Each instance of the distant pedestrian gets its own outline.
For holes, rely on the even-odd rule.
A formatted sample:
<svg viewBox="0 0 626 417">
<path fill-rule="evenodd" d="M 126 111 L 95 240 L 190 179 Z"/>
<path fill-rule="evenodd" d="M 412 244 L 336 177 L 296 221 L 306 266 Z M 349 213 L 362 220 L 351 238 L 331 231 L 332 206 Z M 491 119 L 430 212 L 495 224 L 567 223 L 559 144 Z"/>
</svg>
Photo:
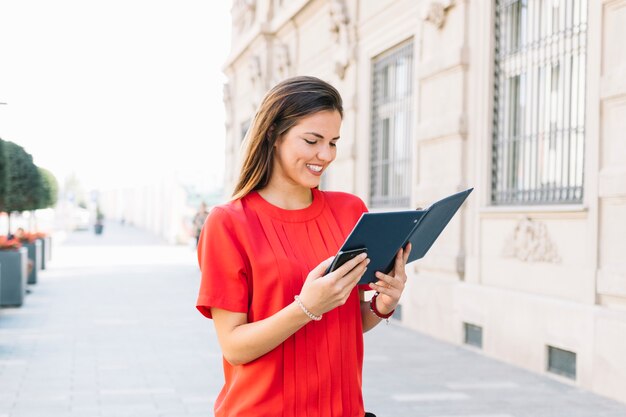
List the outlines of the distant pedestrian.
<svg viewBox="0 0 626 417">
<path fill-rule="evenodd" d="M 363 334 L 391 315 L 398 304 L 406 282 L 405 264 L 411 247 L 397 253 L 393 271 L 388 275 L 377 272 L 377 283 L 356 286 L 369 261 L 364 254 L 349 261 L 335 271 L 325 275 L 332 257 L 366 208 L 362 200 L 349 193 L 319 191 L 320 177 L 336 157 L 343 112 L 341 97 L 334 87 L 314 77 L 295 77 L 279 83 L 265 96 L 251 125 L 245 148 L 243 166 L 231 201 L 211 210 L 199 240 L 198 255 L 202 276 L 197 307 L 202 314 L 213 319 L 222 351 L 225 383 L 214 404 L 215 417 L 283 416 L 288 417 L 361 417 L 366 416 L 362 394 Z M 370 303 L 363 300 L 366 289 L 378 291 Z"/>
<path fill-rule="evenodd" d="M 198 210 L 194 216 L 193 221 L 193 230 L 194 236 L 196 240 L 196 247 L 198 244 L 200 236 L 203 226 L 208 214 L 207 206 L 205 202 L 202 202 L 200 205 Z"/>
</svg>

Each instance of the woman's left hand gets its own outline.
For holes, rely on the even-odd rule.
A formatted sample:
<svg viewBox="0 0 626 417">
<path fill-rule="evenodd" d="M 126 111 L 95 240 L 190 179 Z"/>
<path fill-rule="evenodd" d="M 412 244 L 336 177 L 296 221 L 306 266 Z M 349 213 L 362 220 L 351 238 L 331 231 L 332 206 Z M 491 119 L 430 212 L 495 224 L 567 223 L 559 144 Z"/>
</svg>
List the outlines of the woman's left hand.
<svg viewBox="0 0 626 417">
<path fill-rule="evenodd" d="M 379 281 L 375 283 L 370 283 L 370 288 L 381 294 L 376 298 L 378 311 L 382 314 L 386 314 L 395 309 L 398 304 L 406 283 L 407 277 L 405 267 L 411 248 L 410 242 L 405 248 L 401 248 L 396 255 L 394 268 L 388 275 L 378 271 L 375 274 Z"/>
</svg>

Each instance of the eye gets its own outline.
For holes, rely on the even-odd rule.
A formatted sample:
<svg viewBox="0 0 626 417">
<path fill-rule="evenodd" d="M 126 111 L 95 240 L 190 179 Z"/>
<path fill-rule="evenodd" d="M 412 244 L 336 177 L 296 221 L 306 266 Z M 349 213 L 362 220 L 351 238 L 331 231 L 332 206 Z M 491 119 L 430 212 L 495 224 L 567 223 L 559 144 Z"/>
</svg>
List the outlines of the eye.
<svg viewBox="0 0 626 417">
<path fill-rule="evenodd" d="M 335 147 L 337 146 L 337 143 L 335 142 L 330 142 L 330 146 Z"/>
<path fill-rule="evenodd" d="M 303 140 L 308 144 L 312 145 L 316 144 L 316 141 L 312 141 L 305 139 Z"/>
</svg>

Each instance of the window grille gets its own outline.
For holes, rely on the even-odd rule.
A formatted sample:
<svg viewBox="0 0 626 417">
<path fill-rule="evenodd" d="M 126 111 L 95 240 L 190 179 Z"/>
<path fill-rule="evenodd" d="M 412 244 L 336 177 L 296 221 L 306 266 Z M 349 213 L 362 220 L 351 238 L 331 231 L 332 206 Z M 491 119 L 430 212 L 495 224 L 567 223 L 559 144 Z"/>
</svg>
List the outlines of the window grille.
<svg viewBox="0 0 626 417">
<path fill-rule="evenodd" d="M 397 207 L 408 207 L 410 203 L 411 177 L 411 133 L 412 99 L 413 55 L 413 43 L 409 42 L 374 59 L 372 70 L 372 101 L 370 175 L 370 206 L 374 208 Z"/>
<path fill-rule="evenodd" d="M 587 10 L 587 0 L 496 0 L 495 38 L 495 72 L 492 169 L 492 203 L 496 205 L 518 204 L 522 205 L 576 203 L 582 202 L 585 123 L 585 97 Z"/>
<path fill-rule="evenodd" d="M 548 371 L 571 379 L 576 380 L 576 353 L 560 349 L 552 346 L 548 346 L 548 360 L 547 369 Z"/>
<path fill-rule="evenodd" d="M 483 327 L 468 323 L 464 323 L 465 338 L 464 339 L 465 344 L 474 346 L 482 349 L 483 343 Z"/>
</svg>

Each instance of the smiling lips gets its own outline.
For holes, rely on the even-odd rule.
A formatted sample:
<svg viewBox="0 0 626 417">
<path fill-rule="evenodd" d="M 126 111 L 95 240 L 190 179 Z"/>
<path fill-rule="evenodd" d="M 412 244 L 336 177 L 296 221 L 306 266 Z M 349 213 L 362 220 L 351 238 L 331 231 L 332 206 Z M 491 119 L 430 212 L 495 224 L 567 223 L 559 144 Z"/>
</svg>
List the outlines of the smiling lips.
<svg viewBox="0 0 626 417">
<path fill-rule="evenodd" d="M 323 166 L 319 165 L 310 164 L 306 164 L 306 165 L 310 172 L 314 175 L 319 176 L 322 174 Z"/>
</svg>

